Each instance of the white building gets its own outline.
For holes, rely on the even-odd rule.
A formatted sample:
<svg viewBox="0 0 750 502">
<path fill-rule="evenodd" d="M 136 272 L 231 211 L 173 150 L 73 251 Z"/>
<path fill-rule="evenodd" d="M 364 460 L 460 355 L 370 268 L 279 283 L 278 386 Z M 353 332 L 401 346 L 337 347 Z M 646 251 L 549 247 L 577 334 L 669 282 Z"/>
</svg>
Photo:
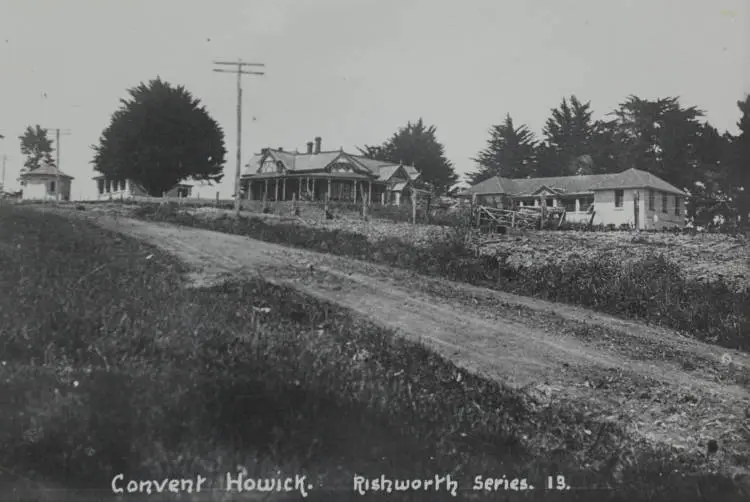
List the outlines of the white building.
<svg viewBox="0 0 750 502">
<path fill-rule="evenodd" d="M 47 164 L 21 175 L 21 200 L 57 200 L 66 201 L 70 200 L 71 188 L 73 177 L 62 172 L 54 166 Z"/>
</svg>

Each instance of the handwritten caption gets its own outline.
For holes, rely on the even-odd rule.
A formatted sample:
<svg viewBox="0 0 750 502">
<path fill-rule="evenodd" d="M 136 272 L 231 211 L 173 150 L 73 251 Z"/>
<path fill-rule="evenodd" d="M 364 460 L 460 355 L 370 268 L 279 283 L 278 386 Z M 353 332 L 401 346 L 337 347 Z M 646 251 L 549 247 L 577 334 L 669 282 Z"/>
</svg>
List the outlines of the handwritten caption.
<svg viewBox="0 0 750 502">
<path fill-rule="evenodd" d="M 544 478 L 541 484 L 533 484 L 526 478 L 509 478 L 505 475 L 499 476 L 476 475 L 472 480 L 469 487 L 462 488 L 458 480 L 448 474 L 416 479 L 394 478 L 383 475 L 376 477 L 367 477 L 355 474 L 352 479 L 352 489 L 355 495 L 365 495 L 375 493 L 424 492 L 444 492 L 456 497 L 461 491 L 488 492 L 508 491 L 521 492 L 538 489 L 561 491 L 571 489 L 564 475 L 558 474 Z M 208 478 L 201 475 L 189 478 L 165 478 L 158 480 L 142 480 L 126 479 L 125 474 L 118 474 L 110 481 L 113 494 L 134 494 L 145 495 L 165 493 L 200 493 L 204 491 L 213 491 L 207 483 Z M 297 492 L 305 499 L 314 488 L 314 484 L 307 482 L 307 477 L 299 474 L 269 478 L 253 478 L 242 472 L 226 474 L 219 484 L 224 491 L 236 493 L 249 492 Z"/>
</svg>

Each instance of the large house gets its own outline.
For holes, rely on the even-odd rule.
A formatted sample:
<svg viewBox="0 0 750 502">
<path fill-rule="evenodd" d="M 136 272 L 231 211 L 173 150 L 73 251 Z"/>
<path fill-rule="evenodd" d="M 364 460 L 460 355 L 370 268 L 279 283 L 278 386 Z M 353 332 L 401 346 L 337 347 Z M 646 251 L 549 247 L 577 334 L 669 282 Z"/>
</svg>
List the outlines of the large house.
<svg viewBox="0 0 750 502">
<path fill-rule="evenodd" d="M 614 225 L 619 226 L 623 224 L 631 225 L 639 229 L 658 229 L 685 225 L 684 202 L 686 193 L 654 175 L 637 169 L 629 169 L 619 173 L 560 177 L 516 179 L 494 177 L 481 182 L 468 189 L 466 193 L 471 196 L 476 195 L 477 203 L 508 209 L 529 206 L 565 207 L 567 222 L 589 222 L 593 214 L 593 224 Z"/>
<path fill-rule="evenodd" d="M 93 177 L 97 184 L 97 200 L 130 199 L 137 197 L 149 197 L 148 192 L 135 181 L 127 179 L 115 179 L 102 175 Z M 164 194 L 167 197 L 173 197 L 188 198 L 194 196 L 192 184 L 181 183 L 176 185 Z"/>
<path fill-rule="evenodd" d="M 22 187 L 21 194 L 21 200 L 59 200 L 66 201 L 70 200 L 71 188 L 73 177 L 62 172 L 54 166 L 50 164 L 46 164 L 20 175 L 20 182 Z"/>
<path fill-rule="evenodd" d="M 294 198 L 305 200 L 323 200 L 327 197 L 334 201 L 362 201 L 363 197 L 372 203 L 399 205 L 410 200 L 412 191 L 419 190 L 420 175 L 415 167 L 402 164 L 375 160 L 345 152 L 341 149 L 336 151 L 321 151 L 321 137 L 315 137 L 315 143 L 308 141 L 306 153 L 290 152 L 280 148 L 275 149 L 267 148 L 252 157 L 241 177 L 241 189 L 243 196 L 251 200 L 284 201 Z"/>
</svg>

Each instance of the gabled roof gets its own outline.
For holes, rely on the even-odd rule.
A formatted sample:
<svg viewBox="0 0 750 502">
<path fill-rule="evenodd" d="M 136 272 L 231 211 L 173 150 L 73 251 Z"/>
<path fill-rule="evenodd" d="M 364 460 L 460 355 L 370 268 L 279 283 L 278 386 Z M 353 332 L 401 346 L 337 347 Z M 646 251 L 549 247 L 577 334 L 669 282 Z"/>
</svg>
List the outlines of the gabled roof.
<svg viewBox="0 0 750 502">
<path fill-rule="evenodd" d="M 485 194 L 509 194 L 514 193 L 513 184 L 512 186 L 513 180 L 496 176 L 491 178 L 490 178 L 476 184 L 467 189 L 468 192 L 480 195 Z"/>
<path fill-rule="evenodd" d="M 24 178 L 32 176 L 41 175 L 47 175 L 58 176 L 64 178 L 71 179 L 75 178 L 64 173 L 52 165 L 46 164 L 40 167 L 22 174 L 21 177 Z"/>
<path fill-rule="evenodd" d="M 650 188 L 676 194 L 685 195 L 685 193 L 661 179 L 650 173 L 634 169 L 629 169 L 620 173 L 539 178 L 513 179 L 508 178 L 494 177 L 477 184 L 468 189 L 467 193 L 486 194 L 504 194 L 518 197 L 533 196 L 545 187 L 564 194 L 579 194 L 592 193 L 596 190 L 623 189 L 628 188 Z"/>
<path fill-rule="evenodd" d="M 411 180 L 415 180 L 420 176 L 420 172 L 413 166 L 404 166 L 405 169 Z"/>
<path fill-rule="evenodd" d="M 547 192 L 554 194 L 561 194 L 564 192 L 563 191 L 557 188 L 552 187 L 546 184 L 544 184 L 540 186 L 532 193 L 535 195 Z"/>
<path fill-rule="evenodd" d="M 359 155 L 350 154 L 340 150 L 321 152 L 317 154 L 300 153 L 283 151 L 276 149 L 268 149 L 267 153 L 253 154 L 242 175 L 247 176 L 256 175 L 262 161 L 269 155 L 277 161 L 281 161 L 288 171 L 321 171 L 342 156 L 352 161 L 361 168 L 377 176 L 379 181 L 387 181 L 398 171 L 399 167 L 403 167 L 409 179 L 414 180 L 418 178 L 421 173 L 414 167 L 369 158 Z"/>
<path fill-rule="evenodd" d="M 685 191 L 679 189 L 651 173 L 632 168 L 620 173 L 609 175 L 594 186 L 593 185 L 592 190 L 622 189 L 625 188 L 650 188 L 678 195 L 686 195 Z"/>
<path fill-rule="evenodd" d="M 568 194 L 577 193 L 591 193 L 591 187 L 603 180 L 603 178 L 610 175 L 603 174 L 601 175 L 580 175 L 560 177 L 535 178 L 519 179 L 512 179 L 510 185 L 513 189 L 512 195 L 525 196 L 530 196 L 539 191 L 543 186 L 559 192 Z"/>
</svg>

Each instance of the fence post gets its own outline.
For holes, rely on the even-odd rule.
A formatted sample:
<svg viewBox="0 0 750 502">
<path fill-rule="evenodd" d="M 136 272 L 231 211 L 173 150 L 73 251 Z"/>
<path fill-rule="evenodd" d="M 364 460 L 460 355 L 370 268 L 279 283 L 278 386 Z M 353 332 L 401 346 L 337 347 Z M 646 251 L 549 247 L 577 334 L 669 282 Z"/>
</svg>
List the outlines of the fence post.
<svg viewBox="0 0 750 502">
<path fill-rule="evenodd" d="M 470 200 L 469 225 L 473 225 L 474 221 L 475 211 L 477 210 L 476 207 L 477 196 L 476 193 L 473 193 Z"/>
<path fill-rule="evenodd" d="M 546 200 L 542 199 L 540 203 L 541 207 L 540 230 L 544 229 L 545 218 L 546 206 Z"/>
<path fill-rule="evenodd" d="M 363 184 L 360 184 L 360 192 L 362 196 L 362 207 L 363 221 L 367 221 L 368 198 L 365 194 Z"/>
<path fill-rule="evenodd" d="M 417 193 L 416 191 L 412 189 L 412 223 L 416 225 L 416 215 L 417 197 Z"/>
<path fill-rule="evenodd" d="M 292 214 L 296 216 L 300 215 L 299 214 L 297 204 L 297 193 L 293 191 L 292 200 Z"/>
<path fill-rule="evenodd" d="M 512 229 L 515 228 L 515 211 L 512 211 L 511 216 L 511 227 Z"/>
<path fill-rule="evenodd" d="M 219 206 L 219 193 L 217 190 L 216 195 L 216 201 L 215 203 L 217 210 Z"/>
<path fill-rule="evenodd" d="M 326 193 L 324 197 L 324 209 L 325 215 L 324 219 L 328 219 L 329 208 L 329 204 L 330 194 Z M 330 188 L 330 179 L 329 181 L 329 190 Z"/>
<path fill-rule="evenodd" d="M 432 194 L 427 195 L 426 208 L 426 222 L 429 224 L 431 221 L 431 208 Z"/>
</svg>

